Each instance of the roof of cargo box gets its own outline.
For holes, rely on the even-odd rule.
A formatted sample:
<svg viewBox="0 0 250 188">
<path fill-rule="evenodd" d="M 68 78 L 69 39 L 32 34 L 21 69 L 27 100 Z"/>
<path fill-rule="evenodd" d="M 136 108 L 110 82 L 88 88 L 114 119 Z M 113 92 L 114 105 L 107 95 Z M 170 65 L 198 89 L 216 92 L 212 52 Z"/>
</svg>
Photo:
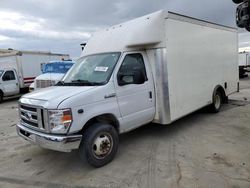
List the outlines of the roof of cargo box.
<svg viewBox="0 0 250 188">
<path fill-rule="evenodd" d="M 54 53 L 47 51 L 28 51 L 22 50 L 6 49 L 0 49 L 0 57 L 17 56 L 15 55 L 20 56 L 23 54 L 31 54 L 44 55 L 59 56 L 69 56 L 68 54 L 64 54 Z"/>
<path fill-rule="evenodd" d="M 166 46 L 165 41 L 165 19 L 173 19 L 186 22 L 197 24 L 204 26 L 236 32 L 236 28 L 229 27 L 189 17 L 185 16 L 175 13 L 162 10 L 142 17 L 140 17 L 132 20 L 121 24 L 116 25 L 101 31 L 94 33 L 87 43 L 81 55 L 82 56 L 99 53 L 122 51 L 127 51 L 139 49 L 162 48 Z"/>
</svg>

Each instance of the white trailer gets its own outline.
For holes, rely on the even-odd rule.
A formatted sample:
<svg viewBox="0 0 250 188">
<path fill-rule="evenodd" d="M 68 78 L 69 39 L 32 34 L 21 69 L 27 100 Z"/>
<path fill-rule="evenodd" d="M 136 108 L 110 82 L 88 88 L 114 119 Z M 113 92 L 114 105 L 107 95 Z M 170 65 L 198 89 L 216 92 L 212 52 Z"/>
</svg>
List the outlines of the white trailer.
<svg viewBox="0 0 250 188">
<path fill-rule="evenodd" d="M 239 53 L 239 57 L 238 55 L 239 59 L 238 61 L 239 63 L 239 77 L 242 78 L 246 77 L 248 75 L 246 74 L 248 71 L 249 66 L 250 68 L 250 55 L 249 57 L 250 53 L 248 52 L 243 52 Z"/>
<path fill-rule="evenodd" d="M 64 77 L 62 81 L 56 86 L 40 90 L 23 96 L 20 100 L 20 122 L 17 126 L 17 133 L 25 139 L 42 147 L 67 152 L 79 148 L 81 156 L 85 156 L 90 164 L 96 167 L 103 166 L 113 159 L 118 147 L 118 135 L 124 133 L 151 122 L 167 125 L 172 123 L 178 119 L 199 109 L 209 105 L 214 112 L 218 112 L 223 102 L 227 102 L 227 97 L 239 89 L 238 66 L 238 50 L 237 29 L 223 26 L 165 11 L 161 11 L 121 24 L 120 24 L 94 34 L 85 47 L 82 56 Z"/>
<path fill-rule="evenodd" d="M 58 54 L 49 52 L 33 51 L 28 51 L 6 50 L 0 50 L 0 101 L 5 97 L 17 94 L 21 91 L 28 91 L 29 86 L 34 80 L 37 76 L 41 74 L 41 65 L 50 61 L 55 60 L 69 59 L 69 55 L 65 54 Z"/>
</svg>

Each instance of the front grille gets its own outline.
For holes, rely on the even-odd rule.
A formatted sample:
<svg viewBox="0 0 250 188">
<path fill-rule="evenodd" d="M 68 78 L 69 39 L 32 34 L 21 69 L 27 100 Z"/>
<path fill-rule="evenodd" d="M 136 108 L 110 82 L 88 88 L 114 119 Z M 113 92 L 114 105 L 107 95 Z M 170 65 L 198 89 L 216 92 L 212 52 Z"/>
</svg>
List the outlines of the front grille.
<svg viewBox="0 0 250 188">
<path fill-rule="evenodd" d="M 36 82 L 36 88 L 44 88 L 49 87 L 55 85 L 55 81 L 53 80 L 36 80 L 35 84 Z"/>
<path fill-rule="evenodd" d="M 38 124 L 36 123 L 34 123 L 25 119 L 26 118 L 22 118 L 22 121 L 27 124 L 35 127 L 38 127 Z"/>
<path fill-rule="evenodd" d="M 37 111 L 36 108 L 26 106 L 22 105 L 21 104 L 21 108 L 28 111 L 36 112 Z"/>
<path fill-rule="evenodd" d="M 41 129 L 39 130 L 45 131 L 46 127 L 44 118 L 46 118 L 45 115 L 44 110 L 41 108 L 34 107 L 21 104 L 20 107 L 20 114 L 21 122 L 22 122 L 27 126 L 32 127 L 36 129 Z"/>
</svg>

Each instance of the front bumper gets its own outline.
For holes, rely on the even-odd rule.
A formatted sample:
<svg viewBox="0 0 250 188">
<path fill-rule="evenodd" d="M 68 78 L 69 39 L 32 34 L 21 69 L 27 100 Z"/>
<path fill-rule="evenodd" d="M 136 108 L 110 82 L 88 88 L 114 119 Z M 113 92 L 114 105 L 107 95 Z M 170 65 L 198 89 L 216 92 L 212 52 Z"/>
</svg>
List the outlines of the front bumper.
<svg viewBox="0 0 250 188">
<path fill-rule="evenodd" d="M 82 139 L 82 135 L 70 135 L 68 136 L 52 135 L 35 131 L 20 124 L 19 124 L 16 126 L 18 135 L 20 136 L 26 140 L 41 147 L 53 150 L 65 152 L 69 152 L 75 149 L 78 149 L 80 145 Z"/>
</svg>

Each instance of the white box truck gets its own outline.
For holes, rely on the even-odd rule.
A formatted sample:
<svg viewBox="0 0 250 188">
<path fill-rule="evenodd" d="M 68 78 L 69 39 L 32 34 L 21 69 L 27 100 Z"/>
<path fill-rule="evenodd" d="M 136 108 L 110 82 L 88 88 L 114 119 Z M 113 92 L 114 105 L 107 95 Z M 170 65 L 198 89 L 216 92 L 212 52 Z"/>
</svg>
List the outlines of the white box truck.
<svg viewBox="0 0 250 188">
<path fill-rule="evenodd" d="M 161 11 L 118 25 L 96 33 L 89 40 L 81 56 L 61 81 L 55 86 L 30 93 L 22 97 L 19 102 L 20 122 L 17 126 L 17 131 L 20 136 L 29 141 L 42 147 L 60 151 L 68 152 L 75 149 L 79 149 L 81 157 L 87 158 L 88 163 L 96 167 L 100 167 L 110 162 L 114 157 L 117 151 L 119 134 L 124 133 L 151 122 L 167 125 L 199 109 L 209 105 L 214 112 L 218 112 L 222 103 L 227 101 L 227 96 L 238 91 L 238 53 L 237 30 L 233 28 L 223 26 L 196 19 L 165 11 Z"/>
<path fill-rule="evenodd" d="M 248 69 L 250 66 L 250 58 L 249 54 L 250 54 L 249 52 L 243 52 L 239 53 L 239 57 L 238 55 L 239 59 L 238 61 L 239 63 L 239 77 L 242 78 L 246 77 L 247 75 Z"/>
<path fill-rule="evenodd" d="M 37 76 L 41 74 L 41 66 L 42 64 L 52 60 L 56 60 L 69 59 L 69 55 L 65 54 L 58 54 L 49 52 L 31 51 L 4 50 L 0 50 L 0 103 L 4 97 L 15 95 L 23 91 L 28 91 L 29 86 L 34 80 Z"/>
</svg>

